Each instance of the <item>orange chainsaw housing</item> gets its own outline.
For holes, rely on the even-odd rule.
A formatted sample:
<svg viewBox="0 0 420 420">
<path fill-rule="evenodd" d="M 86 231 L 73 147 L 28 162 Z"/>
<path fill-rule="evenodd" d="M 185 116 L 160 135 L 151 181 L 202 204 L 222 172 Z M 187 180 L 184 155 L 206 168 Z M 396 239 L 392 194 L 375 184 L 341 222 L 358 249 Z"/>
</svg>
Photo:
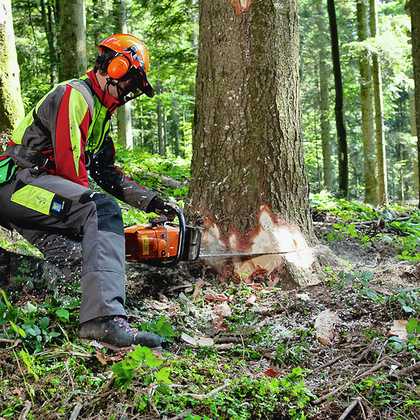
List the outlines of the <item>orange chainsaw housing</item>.
<svg viewBox="0 0 420 420">
<path fill-rule="evenodd" d="M 179 237 L 179 230 L 176 226 L 166 225 L 151 226 L 145 225 L 136 225 L 125 229 L 126 249 L 126 261 L 137 261 L 150 259 L 169 258 L 175 257 L 177 253 Z"/>
<path fill-rule="evenodd" d="M 142 262 L 150 265 L 165 266 L 175 265 L 180 261 L 189 261 L 198 259 L 201 241 L 201 228 L 192 227 L 168 222 L 165 217 L 157 217 L 150 219 L 150 224 L 142 224 L 124 228 L 126 248 L 126 261 L 133 262 Z"/>
</svg>

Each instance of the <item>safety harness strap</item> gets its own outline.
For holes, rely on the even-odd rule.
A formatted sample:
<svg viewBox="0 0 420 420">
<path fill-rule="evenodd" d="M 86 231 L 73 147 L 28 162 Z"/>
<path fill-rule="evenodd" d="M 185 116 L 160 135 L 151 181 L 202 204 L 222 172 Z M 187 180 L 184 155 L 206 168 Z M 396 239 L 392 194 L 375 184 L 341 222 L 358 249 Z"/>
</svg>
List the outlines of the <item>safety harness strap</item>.
<svg viewBox="0 0 420 420">
<path fill-rule="evenodd" d="M 6 148 L 4 155 L 11 156 L 20 159 L 22 159 L 34 165 L 48 169 L 55 169 L 55 163 L 48 158 L 49 157 L 43 154 L 43 153 L 26 146 L 16 145 L 11 145 Z"/>
</svg>

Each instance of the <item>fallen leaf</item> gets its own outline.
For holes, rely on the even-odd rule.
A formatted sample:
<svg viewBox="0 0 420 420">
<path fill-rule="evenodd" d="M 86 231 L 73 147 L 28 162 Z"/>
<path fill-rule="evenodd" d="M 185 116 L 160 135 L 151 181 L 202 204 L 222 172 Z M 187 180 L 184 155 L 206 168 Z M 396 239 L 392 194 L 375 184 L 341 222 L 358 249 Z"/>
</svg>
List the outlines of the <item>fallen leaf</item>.
<svg viewBox="0 0 420 420">
<path fill-rule="evenodd" d="M 327 309 L 319 314 L 316 319 L 315 322 L 316 337 L 321 343 L 328 346 L 332 344 L 335 334 L 335 330 L 334 332 L 335 325 L 339 320 L 338 313 Z"/>
<path fill-rule="evenodd" d="M 246 304 L 247 303 L 249 305 L 254 305 L 257 299 L 257 295 L 255 294 L 251 294 L 247 300 Z"/>
<path fill-rule="evenodd" d="M 407 337 L 408 333 L 406 329 L 406 328 L 408 321 L 406 320 L 393 320 L 393 325 L 390 329 L 389 334 L 391 336 L 395 336 L 399 337 L 402 341 L 407 341 Z"/>
<path fill-rule="evenodd" d="M 393 293 L 386 289 L 382 288 L 378 286 L 371 285 L 370 288 L 371 289 L 377 292 L 388 296 L 392 296 L 393 294 Z"/>
<path fill-rule="evenodd" d="M 266 325 L 268 321 L 267 320 L 265 317 L 263 320 L 256 324 L 251 327 L 252 330 L 257 330 L 255 329 L 261 328 Z"/>
<path fill-rule="evenodd" d="M 220 317 L 223 317 L 231 314 L 231 309 L 226 301 L 222 303 L 215 306 L 214 307 L 214 313 Z"/>
<path fill-rule="evenodd" d="M 197 342 L 194 338 L 187 334 L 183 332 L 182 334 L 181 332 L 181 340 L 194 347 L 196 347 L 197 343 Z"/>
<path fill-rule="evenodd" d="M 157 294 L 159 298 L 160 301 L 162 302 L 169 303 L 169 299 L 164 295 L 163 294 L 158 292 Z"/>
<path fill-rule="evenodd" d="M 199 296 L 199 295 L 203 286 L 207 283 L 204 282 L 206 281 L 200 280 L 194 285 L 194 291 L 192 296 L 194 300 L 195 299 Z"/>
<path fill-rule="evenodd" d="M 226 344 L 223 344 L 215 345 L 214 349 L 219 351 L 221 350 L 225 350 L 232 349 L 234 347 L 234 343 L 230 343 Z"/>
<path fill-rule="evenodd" d="M 264 370 L 264 374 L 271 377 L 278 377 L 280 373 L 280 372 L 272 368 L 268 368 L 265 372 Z"/>
<path fill-rule="evenodd" d="M 258 283 L 251 283 L 247 285 L 247 287 L 257 291 L 262 290 L 264 288 L 262 284 Z"/>
<path fill-rule="evenodd" d="M 206 291 L 205 295 L 202 297 L 205 299 L 215 301 L 229 301 L 229 297 L 228 297 L 223 294 L 218 294 L 212 291 Z"/>
<path fill-rule="evenodd" d="M 169 308 L 170 308 L 170 304 L 162 302 L 154 301 L 151 305 L 154 309 L 161 310 L 165 310 Z"/>
<path fill-rule="evenodd" d="M 215 333 L 217 333 L 223 331 L 228 331 L 229 329 L 228 325 L 226 324 L 221 323 L 223 322 L 218 322 L 216 319 L 212 324 L 215 328 Z"/>
<path fill-rule="evenodd" d="M 202 337 L 196 336 L 193 338 L 197 341 L 195 342 L 202 347 L 207 347 L 212 346 L 214 345 L 214 341 L 212 338 L 206 337 Z"/>
</svg>

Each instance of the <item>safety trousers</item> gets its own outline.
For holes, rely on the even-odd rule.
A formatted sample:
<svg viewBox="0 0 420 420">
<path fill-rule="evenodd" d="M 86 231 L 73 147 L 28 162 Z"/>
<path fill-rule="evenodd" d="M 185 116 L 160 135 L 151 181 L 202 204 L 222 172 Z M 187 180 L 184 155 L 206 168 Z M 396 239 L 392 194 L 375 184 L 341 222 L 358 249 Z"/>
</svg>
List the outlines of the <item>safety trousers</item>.
<svg viewBox="0 0 420 420">
<path fill-rule="evenodd" d="M 1 204 L 0 209 L 0 219 L 8 224 L 42 252 L 44 244 L 55 242 L 48 239 L 62 237 L 65 241 L 69 238 L 80 238 L 82 253 L 82 270 L 81 277 L 82 295 L 79 322 L 82 323 L 103 316 L 125 315 L 125 245 L 123 223 L 120 208 L 113 198 L 41 170 L 29 168 L 19 171 L 10 182 L 0 185 Z"/>
</svg>

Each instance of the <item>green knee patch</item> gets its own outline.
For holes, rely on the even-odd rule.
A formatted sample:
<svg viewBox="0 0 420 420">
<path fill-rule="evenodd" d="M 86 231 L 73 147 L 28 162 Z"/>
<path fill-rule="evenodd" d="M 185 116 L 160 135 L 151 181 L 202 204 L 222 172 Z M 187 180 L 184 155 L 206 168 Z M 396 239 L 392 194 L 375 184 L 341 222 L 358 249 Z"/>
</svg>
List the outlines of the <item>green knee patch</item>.
<svg viewBox="0 0 420 420">
<path fill-rule="evenodd" d="M 11 181 L 10 180 L 16 171 L 18 167 L 11 158 L 7 158 L 1 161 L 0 162 L 0 184 L 7 183 L 5 182 Z"/>
<path fill-rule="evenodd" d="M 18 183 L 16 191 L 12 194 L 11 201 L 45 215 L 49 215 L 54 216 L 61 220 L 65 219 L 71 205 L 71 201 L 54 193 L 39 187 L 31 185 L 26 185 L 22 183 Z"/>
</svg>

